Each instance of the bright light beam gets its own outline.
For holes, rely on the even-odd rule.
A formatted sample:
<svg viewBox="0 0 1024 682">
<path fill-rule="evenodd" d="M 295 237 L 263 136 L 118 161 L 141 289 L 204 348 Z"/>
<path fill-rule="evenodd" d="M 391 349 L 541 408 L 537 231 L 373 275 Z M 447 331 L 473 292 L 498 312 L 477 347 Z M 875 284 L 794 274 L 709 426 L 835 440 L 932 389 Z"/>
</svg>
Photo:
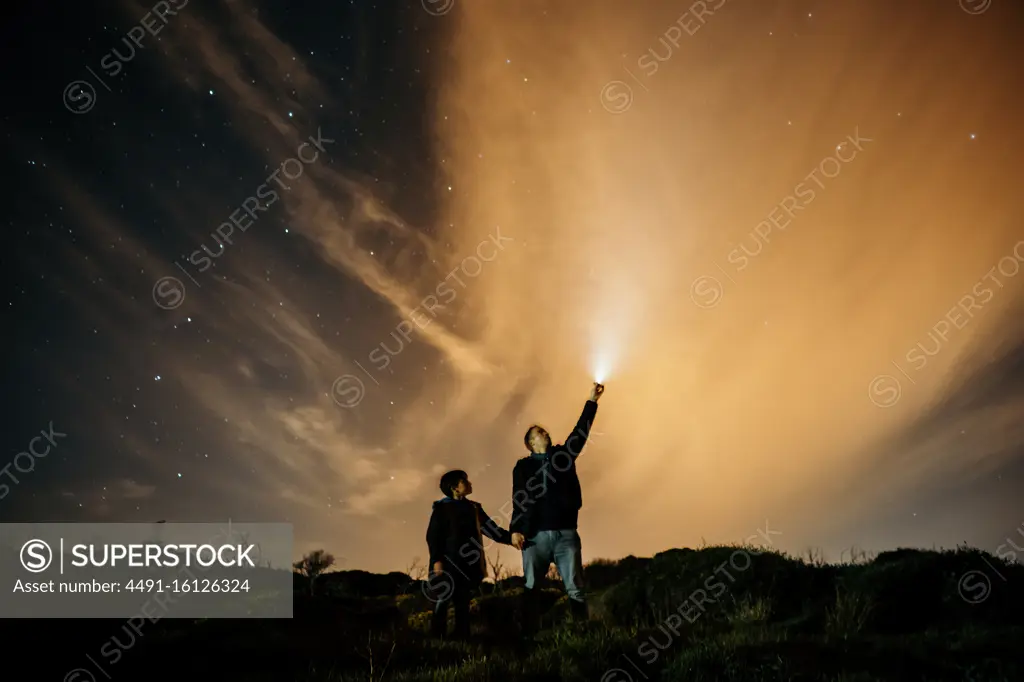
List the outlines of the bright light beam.
<svg viewBox="0 0 1024 682">
<path fill-rule="evenodd" d="M 589 331 L 589 369 L 594 381 L 603 384 L 617 369 L 624 356 L 627 340 L 638 321 L 638 313 L 642 300 L 636 283 L 640 279 L 625 270 L 608 267 L 602 269 L 601 282 L 591 290 L 597 295 L 595 305 L 582 309 L 593 311 L 593 307 L 599 307 L 603 312 L 590 313 L 586 325 Z"/>
<path fill-rule="evenodd" d="M 612 363 L 610 353 L 600 350 L 593 354 L 591 362 L 591 373 L 595 382 L 603 384 L 611 373 Z"/>
</svg>

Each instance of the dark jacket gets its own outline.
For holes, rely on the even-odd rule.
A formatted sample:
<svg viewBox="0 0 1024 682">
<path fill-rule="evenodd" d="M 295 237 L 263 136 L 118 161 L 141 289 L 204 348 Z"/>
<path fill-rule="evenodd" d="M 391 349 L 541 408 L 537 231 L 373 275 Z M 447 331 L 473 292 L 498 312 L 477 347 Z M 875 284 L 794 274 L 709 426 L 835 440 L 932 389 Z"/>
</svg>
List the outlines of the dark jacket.
<svg viewBox="0 0 1024 682">
<path fill-rule="evenodd" d="M 511 544 L 510 533 L 496 524 L 486 513 L 479 503 L 466 499 L 457 500 L 449 497 L 434 502 L 426 536 L 429 552 L 429 570 L 433 571 L 433 565 L 439 561 L 443 562 L 445 571 L 455 579 L 476 583 L 487 577 L 487 567 L 482 540 L 483 535 L 501 544 Z"/>
<path fill-rule="evenodd" d="M 545 453 L 539 455 L 534 453 L 519 460 L 513 469 L 513 507 L 510 531 L 524 534 L 528 538 L 543 530 L 563 530 L 576 529 L 579 510 L 582 506 L 582 492 L 576 468 L 576 460 L 587 441 L 598 406 L 595 401 L 588 400 L 574 429 L 564 444 L 554 445 Z"/>
</svg>

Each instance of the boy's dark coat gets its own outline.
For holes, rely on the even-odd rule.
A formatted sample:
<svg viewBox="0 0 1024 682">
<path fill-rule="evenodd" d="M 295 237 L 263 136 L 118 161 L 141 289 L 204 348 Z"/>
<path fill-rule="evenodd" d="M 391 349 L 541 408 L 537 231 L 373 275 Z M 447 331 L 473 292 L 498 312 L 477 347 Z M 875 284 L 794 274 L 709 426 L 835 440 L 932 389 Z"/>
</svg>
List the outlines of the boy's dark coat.
<svg viewBox="0 0 1024 682">
<path fill-rule="evenodd" d="M 477 584 L 487 576 L 487 567 L 483 549 L 482 536 L 485 535 L 496 542 L 511 545 L 510 533 L 496 524 L 477 502 L 465 499 L 457 500 L 446 496 L 434 503 L 426 535 L 430 558 L 430 571 L 438 560 L 444 564 L 444 569 L 453 579 Z"/>
</svg>

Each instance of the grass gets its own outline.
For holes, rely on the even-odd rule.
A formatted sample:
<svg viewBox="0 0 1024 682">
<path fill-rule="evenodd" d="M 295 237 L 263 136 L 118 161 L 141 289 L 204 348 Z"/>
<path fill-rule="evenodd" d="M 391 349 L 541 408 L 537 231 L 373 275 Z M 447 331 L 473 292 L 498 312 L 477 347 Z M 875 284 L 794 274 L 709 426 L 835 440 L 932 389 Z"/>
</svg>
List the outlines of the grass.
<svg viewBox="0 0 1024 682">
<path fill-rule="evenodd" d="M 518 635 L 518 601 L 523 588 L 513 578 L 499 589 L 488 587 L 471 602 L 475 633 L 469 643 L 428 638 L 429 606 L 418 587 L 391 574 L 387 581 L 364 575 L 335 577 L 346 589 L 332 590 L 331 575 L 321 577 L 324 596 L 309 597 L 304 585 L 296 585 L 295 618 L 290 621 L 163 621 L 147 626 L 138 642 L 108 674 L 112 679 L 183 680 L 229 679 L 247 682 L 440 682 L 535 681 L 646 682 L 676 680 L 728 682 L 914 682 L 1005 682 L 1024 679 L 1024 566 L 1013 564 L 998 569 L 1005 580 L 993 577 L 991 598 L 973 605 L 958 596 L 959 576 L 997 564 L 998 559 L 967 548 L 944 552 L 897 550 L 869 559 L 861 555 L 842 565 L 829 565 L 812 554 L 810 562 L 783 554 L 738 547 L 705 547 L 698 550 L 672 550 L 649 558 L 599 562 L 586 568 L 591 587 L 592 620 L 572 623 L 563 594 L 555 588 L 544 591 L 544 629 L 528 641 Z M 73 623 L 48 626 L 47 636 L 61 644 L 51 657 L 66 665 L 62 675 L 99 649 L 97 645 L 74 645 L 83 636 Z M 32 632 L 8 627 L 9 650 L 29 650 Z M 116 632 L 122 623 L 88 628 L 98 637 Z M 381 593 L 354 597 L 353 581 Z"/>
<path fill-rule="evenodd" d="M 825 631 L 829 634 L 844 639 L 857 636 L 864 630 L 869 621 L 873 605 L 872 597 L 858 592 L 847 592 L 837 588 L 835 604 L 826 612 Z"/>
</svg>

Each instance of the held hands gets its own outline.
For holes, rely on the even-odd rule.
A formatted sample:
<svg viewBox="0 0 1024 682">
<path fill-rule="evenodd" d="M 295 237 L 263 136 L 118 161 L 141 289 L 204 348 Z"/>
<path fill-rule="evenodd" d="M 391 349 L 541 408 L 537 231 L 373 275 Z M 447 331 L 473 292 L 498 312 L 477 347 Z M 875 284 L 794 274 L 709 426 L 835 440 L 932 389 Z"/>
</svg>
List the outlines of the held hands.
<svg viewBox="0 0 1024 682">
<path fill-rule="evenodd" d="M 603 384 L 595 382 L 591 391 L 590 397 L 589 399 L 595 402 L 597 402 L 605 390 L 605 386 Z"/>
<path fill-rule="evenodd" d="M 522 550 L 525 543 L 525 536 L 521 533 L 511 533 L 511 542 L 512 546 L 518 550 Z"/>
</svg>

